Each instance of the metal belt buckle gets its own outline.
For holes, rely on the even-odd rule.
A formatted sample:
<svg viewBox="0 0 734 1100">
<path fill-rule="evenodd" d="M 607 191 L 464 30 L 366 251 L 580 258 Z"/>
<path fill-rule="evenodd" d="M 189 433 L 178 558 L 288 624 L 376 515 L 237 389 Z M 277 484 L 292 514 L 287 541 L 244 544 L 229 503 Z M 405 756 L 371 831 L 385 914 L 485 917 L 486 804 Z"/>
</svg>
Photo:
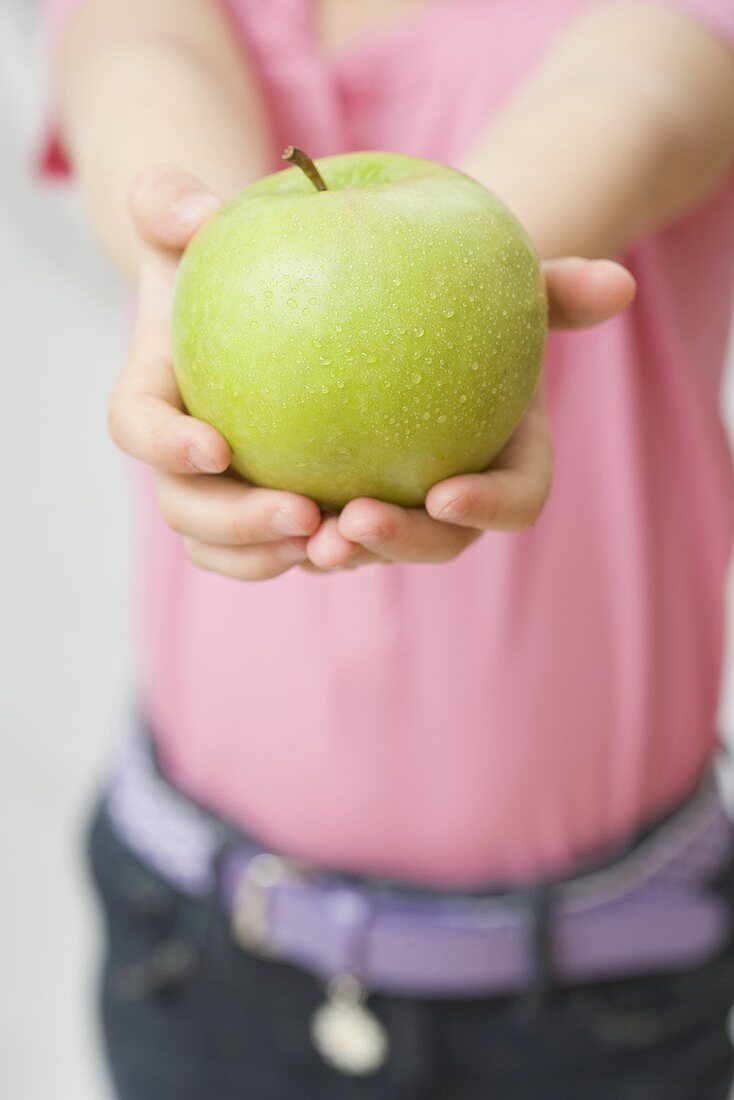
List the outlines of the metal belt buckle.
<svg viewBox="0 0 734 1100">
<path fill-rule="evenodd" d="M 268 942 L 270 927 L 270 891 L 278 884 L 301 877 L 297 867 L 284 858 L 268 853 L 259 853 L 250 860 L 242 871 L 234 893 L 231 918 L 231 932 L 236 941 L 248 951 L 267 958 L 274 958 L 278 954 Z"/>
</svg>

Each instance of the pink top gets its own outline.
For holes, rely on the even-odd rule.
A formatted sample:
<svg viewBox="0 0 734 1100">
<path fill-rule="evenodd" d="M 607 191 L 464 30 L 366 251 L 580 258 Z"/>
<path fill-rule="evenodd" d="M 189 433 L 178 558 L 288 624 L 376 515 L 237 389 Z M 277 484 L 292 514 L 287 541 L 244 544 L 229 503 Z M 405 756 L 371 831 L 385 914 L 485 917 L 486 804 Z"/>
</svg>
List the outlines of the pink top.
<svg viewBox="0 0 734 1100">
<path fill-rule="evenodd" d="M 686 221 L 639 243 L 625 258 L 640 283 L 637 304 L 623 316 L 587 333 L 553 335 L 548 356 L 549 401 L 555 440 L 555 486 L 539 525 L 525 534 L 488 534 L 453 564 L 391 566 L 315 577 L 297 569 L 274 581 L 244 585 L 195 569 L 157 515 L 147 476 L 142 497 L 141 678 L 145 706 L 170 773 L 182 787 L 277 848 L 338 867 L 448 883 L 515 879 L 559 870 L 606 849 L 687 794 L 713 753 L 722 646 L 723 590 L 732 534 L 732 469 L 717 405 L 734 279 L 734 191 L 729 187 Z M 330 61 L 320 54 L 309 0 L 230 0 L 232 11 L 271 107 L 274 169 L 280 148 L 293 141 L 318 156 L 358 148 L 384 148 L 460 164 L 485 124 L 584 0 L 439 0 Z M 692 11 L 734 40 L 732 0 L 668 0 Z"/>
</svg>

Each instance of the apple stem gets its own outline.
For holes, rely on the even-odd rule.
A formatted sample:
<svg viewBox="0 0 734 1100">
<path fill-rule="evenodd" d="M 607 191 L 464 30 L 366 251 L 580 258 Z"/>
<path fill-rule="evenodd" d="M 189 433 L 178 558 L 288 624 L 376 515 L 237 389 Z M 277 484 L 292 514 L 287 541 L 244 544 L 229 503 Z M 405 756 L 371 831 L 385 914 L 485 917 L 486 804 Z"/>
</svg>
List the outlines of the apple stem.
<svg viewBox="0 0 734 1100">
<path fill-rule="evenodd" d="M 310 181 L 318 191 L 326 191 L 327 187 L 323 180 L 314 163 L 308 155 L 298 148 L 291 145 L 286 148 L 282 155 L 282 159 L 287 161 L 301 169 Z"/>
</svg>

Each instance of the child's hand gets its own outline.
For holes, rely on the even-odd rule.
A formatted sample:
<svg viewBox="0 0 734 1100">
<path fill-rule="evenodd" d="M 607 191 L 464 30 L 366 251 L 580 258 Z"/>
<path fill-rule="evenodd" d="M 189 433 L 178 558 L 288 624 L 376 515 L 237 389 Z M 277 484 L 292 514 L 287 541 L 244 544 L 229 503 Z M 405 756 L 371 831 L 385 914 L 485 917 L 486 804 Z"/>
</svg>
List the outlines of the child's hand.
<svg viewBox="0 0 734 1100">
<path fill-rule="evenodd" d="M 114 441 L 126 452 L 154 468 L 159 509 L 165 522 L 183 536 L 188 555 L 197 566 L 236 578 L 253 580 L 273 577 L 306 559 L 306 538 L 316 532 L 321 522 L 320 509 L 313 501 L 293 493 L 255 488 L 226 474 L 231 452 L 224 438 L 213 427 L 185 414 L 174 376 L 170 338 L 170 314 L 174 277 L 182 250 L 195 231 L 221 203 L 215 196 L 186 174 L 173 168 L 154 168 L 142 174 L 131 189 L 130 210 L 141 241 L 138 315 L 127 363 L 115 386 L 109 413 L 109 428 Z"/>
<path fill-rule="evenodd" d="M 525 417 L 490 469 L 485 473 L 453 477 L 431 487 L 424 508 L 408 509 L 366 498 L 351 500 L 337 517 L 327 519 L 307 543 L 310 566 L 330 570 L 369 561 L 442 562 L 455 558 L 486 530 L 516 531 L 532 526 L 539 517 L 551 490 L 552 462 L 550 433 L 541 389 Z M 551 325 L 560 328 L 579 328 L 593 325 L 614 316 L 632 301 L 636 289 L 633 277 L 615 262 L 566 259 L 545 263 Z"/>
<path fill-rule="evenodd" d="M 128 361 L 117 382 L 110 407 L 109 426 L 113 439 L 123 450 L 154 468 L 159 509 L 166 523 L 182 535 L 188 556 L 200 567 L 240 579 L 257 580 L 276 576 L 298 563 L 317 571 L 385 561 L 444 561 L 453 559 L 486 529 L 517 530 L 532 525 L 542 510 L 551 485 L 551 452 L 548 426 L 541 394 L 536 397 L 527 415 L 489 472 L 449 479 L 431 488 L 424 509 L 405 509 L 374 500 L 360 499 L 350 502 L 339 516 L 323 520 L 317 503 L 297 494 L 253 487 L 225 473 L 231 456 L 227 442 L 213 427 L 184 413 L 173 370 L 170 336 L 170 312 L 176 268 L 186 242 L 221 202 L 193 178 L 174 168 L 156 168 L 142 174 L 133 187 L 129 206 L 141 241 L 138 316 Z M 563 260 L 545 264 L 553 326 L 584 327 L 613 316 L 633 299 L 635 282 L 625 270 L 606 261 Z"/>
</svg>

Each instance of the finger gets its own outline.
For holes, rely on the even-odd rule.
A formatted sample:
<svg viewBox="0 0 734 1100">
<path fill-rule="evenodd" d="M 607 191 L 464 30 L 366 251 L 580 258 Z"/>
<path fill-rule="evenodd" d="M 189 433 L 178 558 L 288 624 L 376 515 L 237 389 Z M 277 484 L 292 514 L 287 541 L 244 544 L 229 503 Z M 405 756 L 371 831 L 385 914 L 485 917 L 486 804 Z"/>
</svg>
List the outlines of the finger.
<svg viewBox="0 0 734 1100">
<path fill-rule="evenodd" d="M 552 482 L 552 447 L 546 418 L 540 410 L 532 409 L 526 416 L 493 467 L 484 474 L 464 475 L 448 479 L 432 487 L 426 498 L 426 511 L 438 521 L 462 527 L 510 531 L 522 530 L 531 526 L 537 521 L 549 496 Z"/>
<path fill-rule="evenodd" d="M 339 532 L 337 516 L 327 516 L 322 522 L 317 532 L 308 541 L 307 548 L 309 560 L 304 566 L 318 572 L 350 568 L 382 560 L 368 550 L 345 539 Z"/>
<path fill-rule="evenodd" d="M 344 539 L 358 544 L 378 555 L 393 561 L 414 562 L 444 562 L 454 558 L 474 540 L 475 533 L 434 520 L 422 509 L 409 509 L 367 498 L 359 498 L 347 504 L 339 517 L 339 531 Z"/>
<path fill-rule="evenodd" d="M 324 568 L 316 566 L 309 560 L 304 562 L 298 563 L 299 568 L 306 572 L 316 574 L 320 574 L 353 570 L 368 564 L 380 564 L 385 565 L 391 563 L 363 549 L 357 548 L 357 550 L 349 560 L 342 566 L 330 568 Z"/>
<path fill-rule="evenodd" d="M 390 564 L 386 559 L 382 558 L 378 555 L 359 547 L 352 555 L 342 568 L 348 571 L 367 564 Z"/>
<path fill-rule="evenodd" d="M 213 545 L 193 539 L 184 538 L 184 545 L 189 559 L 201 569 L 239 580 L 255 581 L 269 579 L 278 576 L 306 558 L 305 540 L 286 540 L 272 544 L 247 547 L 230 547 Z"/>
<path fill-rule="evenodd" d="M 564 258 L 544 263 L 544 271 L 549 299 L 549 318 L 551 326 L 557 328 L 583 328 L 606 321 L 630 305 L 636 295 L 636 283 L 630 272 L 620 265 L 610 260 L 589 260 L 577 258 Z"/>
<path fill-rule="evenodd" d="M 113 440 L 125 452 L 157 469 L 175 473 L 221 473 L 230 463 L 230 450 L 224 438 L 213 427 L 184 413 L 169 358 L 165 334 L 146 325 L 134 338 L 127 364 L 120 375 L 114 388 L 108 416 L 108 427 Z"/>
<path fill-rule="evenodd" d="M 152 244 L 178 250 L 182 249 L 204 221 L 222 205 L 222 200 L 189 174 L 172 166 L 158 165 L 144 169 L 134 180 L 129 193 L 129 208 L 136 227 L 141 236 Z"/>
<path fill-rule="evenodd" d="M 231 546 L 242 546 L 277 541 L 289 537 L 314 535 L 321 521 L 320 509 L 313 501 L 293 493 L 255 488 L 238 479 L 227 477 L 217 478 L 184 476 L 159 472 L 156 477 L 156 489 L 159 511 L 167 525 L 179 533 L 207 543 Z"/>
<path fill-rule="evenodd" d="M 309 539 L 307 547 L 309 561 L 320 570 L 327 570 L 345 567 L 362 549 L 344 538 L 339 534 L 338 517 L 328 515 L 323 521 L 317 532 Z"/>
</svg>

